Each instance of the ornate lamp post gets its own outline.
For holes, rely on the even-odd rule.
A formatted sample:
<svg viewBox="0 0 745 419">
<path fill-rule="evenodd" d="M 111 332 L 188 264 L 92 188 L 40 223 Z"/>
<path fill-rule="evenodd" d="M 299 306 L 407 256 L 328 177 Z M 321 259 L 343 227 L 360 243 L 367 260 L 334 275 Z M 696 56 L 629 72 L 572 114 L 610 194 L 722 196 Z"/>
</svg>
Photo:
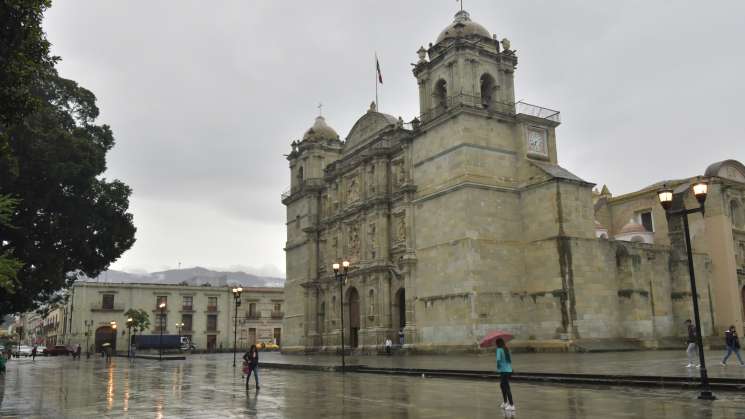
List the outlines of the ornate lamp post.
<svg viewBox="0 0 745 419">
<path fill-rule="evenodd" d="M 131 355 L 130 353 L 131 349 L 132 341 L 131 330 L 133 323 L 133 318 L 129 317 L 126 322 L 128 333 L 128 338 L 127 353 L 128 359 Z"/>
<path fill-rule="evenodd" d="M 93 324 L 93 320 L 84 320 L 84 324 L 86 328 L 86 354 L 87 358 L 90 358 L 89 341 L 91 330 Z"/>
<path fill-rule="evenodd" d="M 672 216 L 681 216 L 683 222 L 687 255 L 695 325 L 696 337 L 696 342 L 698 349 L 700 366 L 701 386 L 701 392 L 698 399 L 715 400 L 716 398 L 711 391 L 709 383 L 705 360 L 703 344 L 701 333 L 700 319 L 697 290 L 695 276 L 692 254 L 692 248 L 689 229 L 688 215 L 699 212 L 703 215 L 705 211 L 704 206 L 708 191 L 708 184 L 700 179 L 691 188 L 695 197 L 699 203 L 699 207 L 692 209 L 686 209 L 684 204 L 682 209 L 672 210 L 673 190 L 666 188 L 658 192 L 658 196 L 661 206 L 665 209 L 668 219 Z"/>
<path fill-rule="evenodd" d="M 113 355 L 116 351 L 115 342 L 116 342 L 116 338 L 117 322 L 115 321 L 111 321 L 110 323 L 112 331 L 111 338 L 111 342 L 112 353 Z"/>
<path fill-rule="evenodd" d="M 163 350 L 162 345 L 162 340 L 164 325 L 164 313 L 166 308 L 166 304 L 163 300 L 158 306 L 158 307 L 160 311 L 160 323 L 159 352 L 159 361 L 162 361 L 162 354 Z"/>
<path fill-rule="evenodd" d="M 241 287 L 237 287 L 232 289 L 234 300 L 235 305 L 234 328 L 234 354 L 233 367 L 237 366 L 236 365 L 237 343 L 237 332 L 238 312 L 238 308 L 241 303 L 240 297 L 242 292 L 243 291 Z"/>
<path fill-rule="evenodd" d="M 340 272 L 340 264 L 335 262 L 332 266 L 335 275 L 335 279 L 339 285 L 340 293 L 340 301 L 341 323 L 341 345 L 342 367 L 342 372 L 345 372 L 345 359 L 344 336 L 344 316 L 343 293 L 343 287 L 346 282 L 348 274 L 348 270 L 350 265 L 349 261 L 344 260 L 341 265 L 342 269 Z"/>
</svg>

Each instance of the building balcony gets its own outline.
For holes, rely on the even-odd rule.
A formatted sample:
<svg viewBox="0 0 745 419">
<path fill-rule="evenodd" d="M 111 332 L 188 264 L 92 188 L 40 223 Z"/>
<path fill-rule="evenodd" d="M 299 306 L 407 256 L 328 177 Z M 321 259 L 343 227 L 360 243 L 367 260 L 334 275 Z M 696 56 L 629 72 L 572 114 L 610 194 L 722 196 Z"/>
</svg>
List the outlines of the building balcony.
<svg viewBox="0 0 745 419">
<path fill-rule="evenodd" d="M 279 312 L 273 311 L 271 314 L 271 318 L 274 319 L 283 319 L 284 315 L 284 312 Z"/>
<path fill-rule="evenodd" d="M 207 306 L 207 312 L 216 312 L 218 311 L 218 307 L 215 305 L 211 305 L 213 306 Z"/>
<path fill-rule="evenodd" d="M 182 306 L 181 311 L 188 312 L 193 312 L 194 310 L 193 304 L 188 306 Z"/>
<path fill-rule="evenodd" d="M 560 112 L 558 111 L 530 104 L 521 101 L 516 103 L 516 115 L 526 115 L 537 118 L 544 119 L 557 123 L 561 122 L 560 116 Z"/>
<path fill-rule="evenodd" d="M 124 312 L 124 305 L 120 303 L 115 303 L 112 305 L 108 305 L 104 306 L 101 302 L 92 304 L 90 309 L 91 311 L 110 312 Z"/>
<path fill-rule="evenodd" d="M 261 319 L 261 313 L 259 312 L 255 312 L 257 313 L 248 313 L 246 317 L 247 320 L 257 320 Z"/>
</svg>

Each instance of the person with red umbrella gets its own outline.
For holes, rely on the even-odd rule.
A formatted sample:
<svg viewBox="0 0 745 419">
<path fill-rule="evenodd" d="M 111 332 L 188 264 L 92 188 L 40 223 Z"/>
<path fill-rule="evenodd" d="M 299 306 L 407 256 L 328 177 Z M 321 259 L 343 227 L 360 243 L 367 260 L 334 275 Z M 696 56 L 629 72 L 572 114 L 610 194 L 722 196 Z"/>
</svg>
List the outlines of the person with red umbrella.
<svg viewBox="0 0 745 419">
<path fill-rule="evenodd" d="M 500 386 L 503 398 L 502 408 L 508 411 L 514 411 L 515 408 L 510 386 L 509 379 L 512 374 L 512 368 L 510 352 L 503 338 L 497 338 L 496 343 L 497 348 L 496 353 L 497 370 L 500 375 Z"/>
<path fill-rule="evenodd" d="M 511 391 L 509 380 L 512 373 L 511 355 L 506 343 L 514 337 L 511 334 L 500 330 L 498 330 L 489 334 L 481 340 L 480 347 L 488 347 L 496 343 L 496 355 L 497 371 L 500 375 L 500 386 L 503 398 L 503 402 L 500 406 L 507 411 L 515 411 L 515 408 Z"/>
</svg>

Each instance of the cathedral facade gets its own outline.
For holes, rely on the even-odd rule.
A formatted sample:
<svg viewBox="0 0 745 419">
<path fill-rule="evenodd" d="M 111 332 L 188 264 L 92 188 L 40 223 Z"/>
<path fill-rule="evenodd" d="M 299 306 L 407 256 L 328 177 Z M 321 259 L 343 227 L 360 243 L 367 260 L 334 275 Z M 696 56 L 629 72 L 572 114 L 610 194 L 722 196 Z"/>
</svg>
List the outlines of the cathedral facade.
<svg viewBox="0 0 745 419">
<path fill-rule="evenodd" d="M 602 191 L 558 165 L 556 132 L 561 119 L 558 111 L 515 101 L 513 79 L 518 59 L 507 38 L 500 41 L 461 10 L 428 49 L 420 48 L 413 72 L 419 87 L 420 116 L 409 122 L 377 111 L 374 102 L 343 140 L 320 115 L 300 141 L 293 141 L 290 154 L 291 186 L 281 199 L 287 210 L 286 279 L 283 351 L 334 351 L 340 346 L 342 313 L 346 346 L 362 351 L 379 349 L 388 336 L 397 342 L 400 331 L 406 348 L 423 351 L 475 347 L 482 336 L 493 329 L 505 329 L 516 335 L 512 346 L 564 350 L 605 342 L 652 346 L 683 333 L 683 321 L 692 316 L 688 270 L 679 222 L 667 220 L 655 197 L 660 185 L 616 198 L 604 187 Z M 710 194 L 705 218 L 691 216 L 696 271 L 704 332 L 709 336 L 734 323 L 742 332 L 745 271 L 745 167 L 734 160 L 709 167 Z M 676 206 L 692 200 L 687 188 L 692 179 L 669 181 L 676 190 Z M 331 264 L 348 259 L 352 265 L 344 283 L 337 282 Z"/>
</svg>

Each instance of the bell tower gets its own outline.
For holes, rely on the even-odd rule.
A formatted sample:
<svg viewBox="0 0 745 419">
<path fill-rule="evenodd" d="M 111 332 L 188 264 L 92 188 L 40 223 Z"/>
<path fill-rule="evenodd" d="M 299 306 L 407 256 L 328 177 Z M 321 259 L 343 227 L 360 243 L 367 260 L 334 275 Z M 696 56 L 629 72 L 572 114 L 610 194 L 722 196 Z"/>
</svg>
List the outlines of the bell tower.
<svg viewBox="0 0 745 419">
<path fill-rule="evenodd" d="M 517 57 L 511 49 L 509 40 L 505 39 L 500 42 L 481 25 L 471 20 L 468 12 L 462 10 L 455 14 L 454 21 L 441 32 L 434 45 L 430 44 L 428 49 L 421 47 L 418 52 L 419 59 L 413 70 L 419 86 L 420 108 L 420 119 L 424 122 L 434 119 L 452 109 L 460 106 L 481 107 L 485 109 L 514 115 L 514 89 L 513 76 L 517 63 Z"/>
</svg>

